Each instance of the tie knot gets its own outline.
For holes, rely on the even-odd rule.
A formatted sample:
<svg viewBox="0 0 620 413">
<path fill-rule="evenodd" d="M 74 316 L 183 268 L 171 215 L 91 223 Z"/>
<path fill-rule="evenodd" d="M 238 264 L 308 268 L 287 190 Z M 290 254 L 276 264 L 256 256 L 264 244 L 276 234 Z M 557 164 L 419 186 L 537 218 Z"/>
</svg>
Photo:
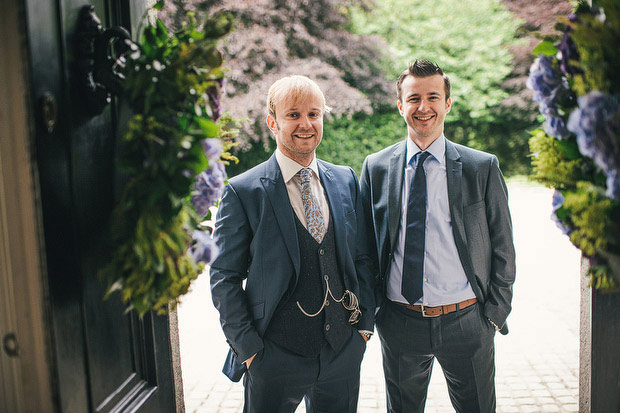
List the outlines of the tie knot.
<svg viewBox="0 0 620 413">
<path fill-rule="evenodd" d="M 303 183 L 309 183 L 311 179 L 313 173 L 311 168 L 302 168 L 299 172 L 300 182 Z"/>
<path fill-rule="evenodd" d="M 416 168 L 417 168 L 421 167 L 429 156 L 431 155 L 430 152 L 422 151 L 417 153 L 414 157 L 412 157 L 411 161 L 412 165 L 414 160 L 417 156 L 417 163 Z"/>
</svg>

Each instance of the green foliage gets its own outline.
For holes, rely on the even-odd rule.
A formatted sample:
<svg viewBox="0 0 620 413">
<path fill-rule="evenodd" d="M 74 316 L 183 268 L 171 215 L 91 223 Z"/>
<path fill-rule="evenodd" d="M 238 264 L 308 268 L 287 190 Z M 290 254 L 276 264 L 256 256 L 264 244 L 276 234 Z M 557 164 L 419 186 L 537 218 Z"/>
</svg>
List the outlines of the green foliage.
<svg viewBox="0 0 620 413">
<path fill-rule="evenodd" d="M 267 90 L 268 85 L 262 85 L 268 71 L 276 70 L 287 74 L 288 58 L 314 56 L 338 69 L 337 74 L 347 82 L 346 88 L 332 80 L 335 71 L 308 62 L 295 71 L 319 80 L 337 117 L 325 124 L 325 137 L 318 149 L 319 156 L 338 164 L 348 164 L 358 171 L 365 156 L 382 148 L 380 143 L 403 139 L 406 133 L 404 123 L 397 115 L 395 85 L 398 75 L 414 58 L 426 58 L 437 61 L 450 76 L 453 84 L 453 107 L 446 120 L 446 136 L 459 143 L 496 154 L 505 175 L 529 173 L 527 131 L 531 126 L 531 113 L 521 109 L 500 107 L 500 103 L 508 94 L 501 84 L 512 69 L 512 56 L 507 47 L 516 42 L 516 32 L 520 22 L 497 0 L 469 1 L 447 0 L 387 0 L 379 2 L 356 1 L 324 0 L 317 2 L 303 3 L 286 0 L 264 10 L 271 1 L 243 8 L 239 18 L 250 31 L 242 43 L 256 52 L 243 56 L 237 43 L 230 46 L 232 64 L 235 68 L 234 93 L 247 90 L 254 94 L 232 98 L 231 104 L 239 114 L 257 120 L 245 127 L 242 165 L 231 168 L 231 174 L 244 170 L 269 156 L 263 148 L 273 148 L 262 116 L 255 115 L 264 113 L 264 94 L 256 95 L 257 89 Z M 286 53 L 258 36 L 265 25 L 285 37 Z M 387 81 L 379 79 L 378 61 L 387 75 Z M 251 142 L 260 139 L 249 152 L 245 141 Z M 346 26 L 352 33 L 344 31 Z"/>
<path fill-rule="evenodd" d="M 332 163 L 350 166 L 359 174 L 364 160 L 367 155 L 378 151 L 398 141 L 405 139 L 407 133 L 406 124 L 394 106 L 394 109 L 385 108 L 370 115 L 362 113 L 357 113 L 349 117 L 334 118 L 325 122 L 323 140 L 317 148 L 317 157 Z M 502 133 L 493 133 L 487 132 L 494 126 L 489 124 L 486 135 L 491 137 L 494 148 L 501 148 L 500 152 L 505 154 L 501 161 L 502 172 L 507 175 L 524 174 L 529 173 L 528 169 L 523 165 L 522 154 L 527 152 L 527 138 L 512 138 L 511 133 L 523 134 L 527 132 L 519 131 L 506 131 Z M 229 175 L 233 176 L 250 168 L 269 158 L 276 146 L 272 138 L 266 148 L 262 145 L 253 145 L 249 151 L 243 153 L 243 160 L 237 165 L 233 165 L 227 169 Z M 486 149 L 476 138 L 474 134 L 468 135 L 463 127 L 453 123 L 446 127 L 446 134 L 456 141 L 478 149 Z"/>
<path fill-rule="evenodd" d="M 242 162 L 247 169 L 252 163 L 253 154 L 245 156 L 250 147 L 261 146 L 268 147 L 272 138 L 264 119 L 267 91 L 274 81 L 288 75 L 305 75 L 315 80 L 326 94 L 326 99 L 333 108 L 332 114 L 339 116 L 349 116 L 357 112 L 372 112 L 391 98 L 392 84 L 387 80 L 377 57 L 381 55 L 383 44 L 378 38 L 356 35 L 347 30 L 350 18 L 346 5 L 367 3 L 367 0 L 316 0 L 310 1 L 288 0 L 236 1 L 227 0 L 221 4 L 235 14 L 238 28 L 221 48 L 231 72 L 223 103 L 237 116 L 249 119 L 238 137 L 239 146 L 234 150 L 244 153 Z M 263 152 L 260 147 L 250 152 Z"/>
<path fill-rule="evenodd" d="M 378 151 L 396 142 L 405 138 L 407 132 L 405 123 L 395 108 L 393 111 L 378 112 L 372 115 L 358 113 L 350 117 L 333 118 L 325 121 L 323 138 L 315 153 L 318 158 L 337 164 L 351 166 L 359 176 L 364 159 L 367 155 Z M 266 147 L 262 145 L 253 145 L 249 151 L 243 153 L 243 160 L 238 164 L 227 168 L 229 175 L 234 176 L 268 159 L 276 147 L 275 139 L 271 139 Z"/>
<path fill-rule="evenodd" d="M 511 71 L 512 56 L 506 46 L 515 42 L 515 33 L 520 23 L 500 2 L 493 0 L 468 1 L 456 0 L 384 0 L 377 3 L 378 7 L 369 13 L 358 10 L 353 10 L 353 31 L 362 34 L 378 34 L 389 44 L 389 52 L 384 64 L 391 78 L 395 79 L 413 60 L 422 58 L 437 62 L 450 77 L 454 86 L 452 95 L 454 103 L 451 116 L 454 121 L 462 119 L 494 120 L 488 109 L 500 103 L 507 94 L 499 86 L 501 82 Z"/>
<path fill-rule="evenodd" d="M 594 3 L 604 10 L 604 18 L 588 13 L 580 14 L 580 24 L 574 25 L 574 30 L 571 34 L 577 45 L 580 57 L 579 65 L 585 73 L 575 76 L 574 88 L 580 96 L 592 90 L 597 90 L 613 94 L 620 94 L 620 48 L 617 43 L 620 36 L 620 3 L 616 0 L 601 0 Z"/>
<path fill-rule="evenodd" d="M 558 53 L 558 49 L 554 46 L 553 42 L 549 40 L 544 40 L 536 46 L 532 51 L 533 54 L 537 55 L 541 55 L 552 56 Z"/>
<path fill-rule="evenodd" d="M 249 150 L 243 152 L 240 161 L 227 167 L 227 172 L 230 177 L 235 176 L 267 160 L 272 154 L 276 147 L 275 139 L 273 137 L 263 144 L 256 144 L 250 147 Z"/>
<path fill-rule="evenodd" d="M 574 138 L 561 141 L 548 136 L 542 129 L 536 129 L 532 134 L 530 141 L 530 149 L 533 154 L 532 163 L 534 167 L 534 171 L 532 177 L 536 180 L 550 187 L 555 187 L 559 189 L 563 189 L 576 188 L 577 182 L 593 178 L 594 171 L 594 167 L 591 161 L 581 156 L 578 150 L 576 142 Z"/>
<path fill-rule="evenodd" d="M 602 153 L 604 145 L 594 145 L 594 155 L 589 151 L 584 152 L 587 157 L 581 154 L 574 134 L 562 140 L 547 136 L 543 130 L 537 130 L 532 133 L 530 145 L 533 154 L 534 178 L 548 186 L 558 189 L 564 197 L 562 202 L 558 196 L 554 203 L 559 201 L 555 214 L 568 234 L 572 243 L 579 248 L 590 261 L 591 286 L 598 288 L 612 288 L 620 284 L 620 202 L 609 197 L 606 192 L 606 173 L 595 166 L 590 157 L 611 155 Z M 583 95 L 595 90 L 611 94 L 620 94 L 620 50 L 617 45 L 620 38 L 620 4 L 615 0 L 602 0 L 595 3 L 602 9 L 591 9 L 587 3 L 581 1 L 576 9 L 577 19 L 562 19 L 556 27 L 564 33 L 564 40 L 555 44 L 547 39 L 533 50 L 550 57 L 553 66 L 562 77 L 561 81 L 570 86 L 570 94 Z M 548 99 L 557 95 L 545 95 L 549 102 L 551 113 L 565 122 L 577 106 L 575 99 Z M 588 131 L 594 140 L 603 139 L 601 131 L 596 128 Z M 571 38 L 577 47 L 578 55 L 569 47 Z M 586 137 L 582 135 L 578 137 L 582 146 Z M 565 64 L 559 65 L 563 56 Z"/>
<path fill-rule="evenodd" d="M 405 139 L 407 133 L 406 124 L 395 107 L 392 109 L 386 108 L 371 115 L 360 113 L 356 114 L 351 117 L 342 117 L 326 122 L 324 129 L 324 136 L 323 140 L 317 149 L 317 157 L 334 163 L 351 166 L 356 172 L 360 172 L 363 161 L 368 154 L 376 152 L 398 141 Z M 528 152 L 526 131 L 513 127 L 520 124 L 516 121 L 512 128 L 505 128 L 500 125 L 489 124 L 480 126 L 479 130 L 475 132 L 459 123 L 451 123 L 446 126 L 445 135 L 455 141 L 477 149 L 484 150 L 490 146 L 495 149 L 495 153 L 502 153 L 501 166 L 504 173 L 508 175 L 529 173 L 529 169 L 524 166 L 523 156 Z M 487 136 L 487 145 L 481 142 L 477 136 Z"/>
<path fill-rule="evenodd" d="M 362 35 L 380 35 L 389 46 L 383 60 L 383 64 L 390 78 L 396 80 L 401 72 L 415 59 L 426 59 L 437 62 L 449 76 L 453 87 L 451 95 L 453 102 L 451 113 L 446 117 L 446 136 L 458 143 L 497 154 L 499 160 L 506 175 L 527 173 L 528 130 L 531 126 L 530 116 L 526 111 L 506 110 L 499 105 L 509 95 L 502 87 L 502 82 L 512 70 L 512 56 L 507 46 L 517 43 L 516 33 L 520 23 L 501 3 L 494 0 L 477 1 L 445 0 L 438 2 L 431 0 L 386 0 L 376 3 L 377 7 L 369 12 L 359 8 L 351 9 L 352 30 Z M 364 134 L 376 135 L 376 131 L 368 130 Z M 398 136 L 404 137 L 404 131 L 399 131 Z"/>
<path fill-rule="evenodd" d="M 105 297 L 118 290 L 124 302 L 141 316 L 152 310 L 165 313 L 168 303 L 175 304 L 179 296 L 187 292 L 191 281 L 202 271 L 203 264 L 195 263 L 187 251 L 192 242 L 191 233 L 197 228 L 201 218 L 190 203 L 189 195 L 196 175 L 210 165 L 202 149 L 202 141 L 206 138 L 219 138 L 223 140 L 223 159 L 235 160 L 227 151 L 234 145 L 231 139 L 234 134 L 231 117 L 222 117 L 216 123 L 214 112 L 219 110 L 219 84 L 223 75 L 222 58 L 216 47 L 218 40 L 232 29 L 232 17 L 226 13 L 219 13 L 206 20 L 203 31 L 193 14 L 188 15 L 189 20 L 176 32 L 170 33 L 160 20 L 144 28 L 139 45 L 134 48 L 126 67 L 123 97 L 134 113 L 128 123 L 119 152 L 119 164 L 128 179 L 117 206 L 113 212 L 111 262 L 101 273 L 111 284 Z"/>
<path fill-rule="evenodd" d="M 370 153 L 376 152 L 396 142 L 405 138 L 407 131 L 402 117 L 395 110 L 369 115 L 358 113 L 349 118 L 341 117 L 325 121 L 323 138 L 316 151 L 317 157 L 326 161 L 341 165 L 351 166 L 359 175 L 365 157 Z M 229 175 L 234 176 L 268 159 L 276 147 L 275 139 L 271 139 L 266 147 L 262 145 L 255 145 L 248 151 L 243 153 L 243 161 L 238 164 L 227 168 Z"/>
<path fill-rule="evenodd" d="M 620 203 L 607 198 L 600 186 L 597 186 L 585 181 L 579 181 L 576 188 L 563 191 L 565 198 L 563 205 L 557 212 L 557 216 L 566 225 L 573 229 L 569 235 L 571 242 L 587 256 L 592 258 L 592 265 L 589 272 L 591 286 L 602 289 L 615 287 L 617 283 L 612 274 L 620 267 L 620 247 L 617 236 L 620 232 Z"/>
<path fill-rule="evenodd" d="M 407 132 L 405 124 L 398 112 L 394 110 L 386 113 L 377 113 L 373 115 L 357 114 L 350 118 L 341 118 L 333 120 L 325 124 L 323 140 L 317 149 L 317 157 L 331 162 L 351 166 L 359 175 L 364 160 L 367 154 L 376 152 L 392 144 L 405 138 Z"/>
<path fill-rule="evenodd" d="M 592 257 L 599 250 L 607 251 L 608 247 L 608 231 L 614 227 L 618 227 L 617 223 L 611 222 L 611 216 L 613 212 L 613 208 L 617 207 L 617 203 L 604 196 L 604 193 L 597 187 L 587 182 L 579 182 L 576 189 L 564 191 L 565 200 L 562 207 L 566 213 L 566 221 L 576 229 L 570 233 L 570 240 L 587 255 Z"/>
</svg>

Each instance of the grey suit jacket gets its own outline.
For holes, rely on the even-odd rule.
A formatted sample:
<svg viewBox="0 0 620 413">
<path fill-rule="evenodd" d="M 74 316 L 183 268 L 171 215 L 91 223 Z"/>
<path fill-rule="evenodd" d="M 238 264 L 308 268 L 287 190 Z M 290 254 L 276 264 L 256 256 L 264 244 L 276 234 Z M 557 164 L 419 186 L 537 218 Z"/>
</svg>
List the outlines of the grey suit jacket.
<svg viewBox="0 0 620 413">
<path fill-rule="evenodd" d="M 224 367 L 224 373 L 235 381 L 240 378 L 245 367 L 242 363 L 263 348 L 262 338 L 279 303 L 296 284 L 300 270 L 300 252 L 294 214 L 277 160 L 274 154 L 269 160 L 230 180 L 221 199 L 216 219 L 214 238 L 221 252 L 211 265 L 210 274 L 212 299 L 220 314 L 220 322 L 231 349 Z M 343 273 L 344 286 L 358 297 L 362 314 L 355 328 L 373 331 L 374 315 L 374 283 L 365 224 L 357 177 L 351 168 L 333 165 L 317 159 L 320 178 L 326 193 L 335 234 L 336 253 L 339 270 Z"/>
<path fill-rule="evenodd" d="M 511 309 L 512 287 L 515 277 L 515 255 L 506 185 L 495 156 L 450 142 L 446 138 L 446 167 L 449 203 L 453 233 L 462 266 L 477 298 L 483 304 L 485 315 L 499 326 L 503 335 L 509 331 L 505 322 Z M 406 141 L 401 141 L 367 157 L 364 163 L 361 178 L 361 192 L 368 221 L 373 222 L 374 232 L 368 232 L 374 247 L 373 261 L 378 269 L 378 302 L 385 298 L 386 279 L 398 235 L 402 200 L 402 189 L 406 158 Z"/>
</svg>

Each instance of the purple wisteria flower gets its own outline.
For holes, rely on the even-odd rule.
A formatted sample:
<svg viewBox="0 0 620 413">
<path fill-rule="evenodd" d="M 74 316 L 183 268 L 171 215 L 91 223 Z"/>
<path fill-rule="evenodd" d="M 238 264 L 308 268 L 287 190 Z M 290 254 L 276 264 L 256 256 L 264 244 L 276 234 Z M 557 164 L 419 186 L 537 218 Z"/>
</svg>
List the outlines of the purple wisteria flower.
<svg viewBox="0 0 620 413">
<path fill-rule="evenodd" d="M 606 192 L 607 196 L 615 200 L 620 200 L 620 173 L 618 170 L 614 170 L 607 173 L 607 178 L 606 182 L 607 190 Z"/>
<path fill-rule="evenodd" d="M 192 195 L 191 200 L 194 207 L 201 217 L 206 216 L 210 207 L 214 205 L 216 201 L 221 195 L 226 177 L 225 165 L 221 162 L 217 161 L 212 164 L 209 168 L 199 174 L 196 178 Z"/>
<path fill-rule="evenodd" d="M 564 196 L 560 191 L 556 189 L 553 194 L 552 199 L 552 209 L 551 218 L 555 223 L 558 228 L 566 235 L 569 235 L 572 231 L 572 229 L 564 224 L 557 216 L 557 211 L 562 207 L 565 200 Z"/>
<path fill-rule="evenodd" d="M 560 116 L 557 109 L 558 101 L 561 96 L 569 91 L 569 87 L 567 81 L 563 77 L 561 72 L 553 67 L 553 59 L 548 56 L 542 55 L 531 64 L 529 76 L 525 86 L 534 91 L 533 100 L 539 103 L 539 110 L 547 119 L 544 125 L 546 133 L 559 139 L 563 139 L 569 136 L 565 126 L 565 122 Z"/>
<path fill-rule="evenodd" d="M 575 62 L 580 60 L 580 56 L 576 44 L 570 34 L 573 30 L 572 26 L 568 25 L 565 31 L 559 48 L 561 56 L 560 70 L 566 75 L 571 75 L 583 73 L 581 69 L 570 63 Z M 568 17 L 571 22 L 578 21 L 578 17 L 574 14 Z"/>
<path fill-rule="evenodd" d="M 530 89 L 534 91 L 533 100 L 539 103 L 541 112 L 545 115 L 556 115 L 557 113 L 552 103 L 555 99 L 559 90 L 562 86 L 561 73 L 552 66 L 552 59 L 548 56 L 542 55 L 534 61 L 530 68 L 529 76 L 526 82 L 526 86 Z"/>
<path fill-rule="evenodd" d="M 226 78 L 221 78 L 214 81 L 216 84 L 211 86 L 207 88 L 206 93 L 209 99 L 209 104 L 213 114 L 212 121 L 217 121 L 221 114 L 221 96 L 224 90 L 225 82 Z"/>
<path fill-rule="evenodd" d="M 202 141 L 202 145 L 204 153 L 208 160 L 210 165 L 213 163 L 218 161 L 222 152 L 223 152 L 222 141 L 217 138 L 207 138 Z"/>
<path fill-rule="evenodd" d="M 593 91 L 578 98 L 578 108 L 571 113 L 568 123 L 568 129 L 577 136 L 577 143 L 581 154 L 594 160 L 595 164 L 607 174 L 607 196 L 613 199 L 620 200 L 620 183 L 618 177 L 620 170 L 620 151 L 619 147 L 620 133 L 620 103 L 617 97 L 598 91 Z"/>
<path fill-rule="evenodd" d="M 567 128 L 566 123 L 564 119 L 560 117 L 551 116 L 547 116 L 547 118 L 543 125 L 543 128 L 548 135 L 554 137 L 558 139 L 565 139 L 570 136 L 570 132 Z"/>
<path fill-rule="evenodd" d="M 194 243 L 191 249 L 192 258 L 195 263 L 203 262 L 208 265 L 216 258 L 220 251 L 208 231 L 197 230 L 193 232 L 192 236 Z"/>
</svg>

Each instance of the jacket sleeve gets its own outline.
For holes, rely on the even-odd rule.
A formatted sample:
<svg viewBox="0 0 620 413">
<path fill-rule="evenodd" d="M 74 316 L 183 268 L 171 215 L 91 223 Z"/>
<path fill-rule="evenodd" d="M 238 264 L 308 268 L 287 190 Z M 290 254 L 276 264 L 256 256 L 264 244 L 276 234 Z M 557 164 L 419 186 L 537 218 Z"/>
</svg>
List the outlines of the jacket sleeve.
<svg viewBox="0 0 620 413">
<path fill-rule="evenodd" d="M 248 359 L 263 348 L 263 341 L 252 323 L 252 317 L 248 309 L 247 296 L 241 284 L 246 277 L 251 256 L 250 247 L 253 237 L 253 232 L 244 207 L 234 187 L 230 184 L 225 187 L 223 196 L 220 202 L 215 224 L 214 238 L 220 253 L 211 265 L 210 274 L 211 291 L 213 302 L 220 315 L 220 322 L 228 343 L 240 363 Z"/>
<path fill-rule="evenodd" d="M 357 327 L 360 330 L 374 331 L 375 296 L 374 285 L 374 276 L 368 232 L 372 232 L 372 228 L 368 226 L 366 221 L 362 199 L 356 174 L 352 169 L 351 171 L 354 181 L 354 185 L 355 207 L 357 219 L 356 237 L 355 266 L 360 288 L 360 308 L 362 312 L 362 316 Z"/>
<path fill-rule="evenodd" d="M 378 255 L 378 245 L 376 237 L 375 222 L 373 215 L 372 191 L 371 179 L 368 162 L 368 158 L 366 158 L 363 164 L 360 180 L 360 193 L 361 197 L 364 222 L 366 229 L 365 235 L 366 239 L 366 243 L 371 261 L 371 265 L 373 276 L 373 283 L 375 291 L 375 306 L 380 308 L 383 295 L 380 270 L 380 265 Z"/>
<path fill-rule="evenodd" d="M 491 258 L 491 269 L 489 290 L 485 301 L 484 312 L 487 317 L 500 327 L 500 332 L 505 335 L 508 331 L 505 322 L 507 317 L 511 310 L 511 302 L 513 293 L 512 288 L 515 278 L 515 253 L 510 212 L 509 210 L 507 188 L 496 157 L 494 155 L 490 161 L 490 166 L 485 198 L 487 220 L 490 238 Z"/>
</svg>

